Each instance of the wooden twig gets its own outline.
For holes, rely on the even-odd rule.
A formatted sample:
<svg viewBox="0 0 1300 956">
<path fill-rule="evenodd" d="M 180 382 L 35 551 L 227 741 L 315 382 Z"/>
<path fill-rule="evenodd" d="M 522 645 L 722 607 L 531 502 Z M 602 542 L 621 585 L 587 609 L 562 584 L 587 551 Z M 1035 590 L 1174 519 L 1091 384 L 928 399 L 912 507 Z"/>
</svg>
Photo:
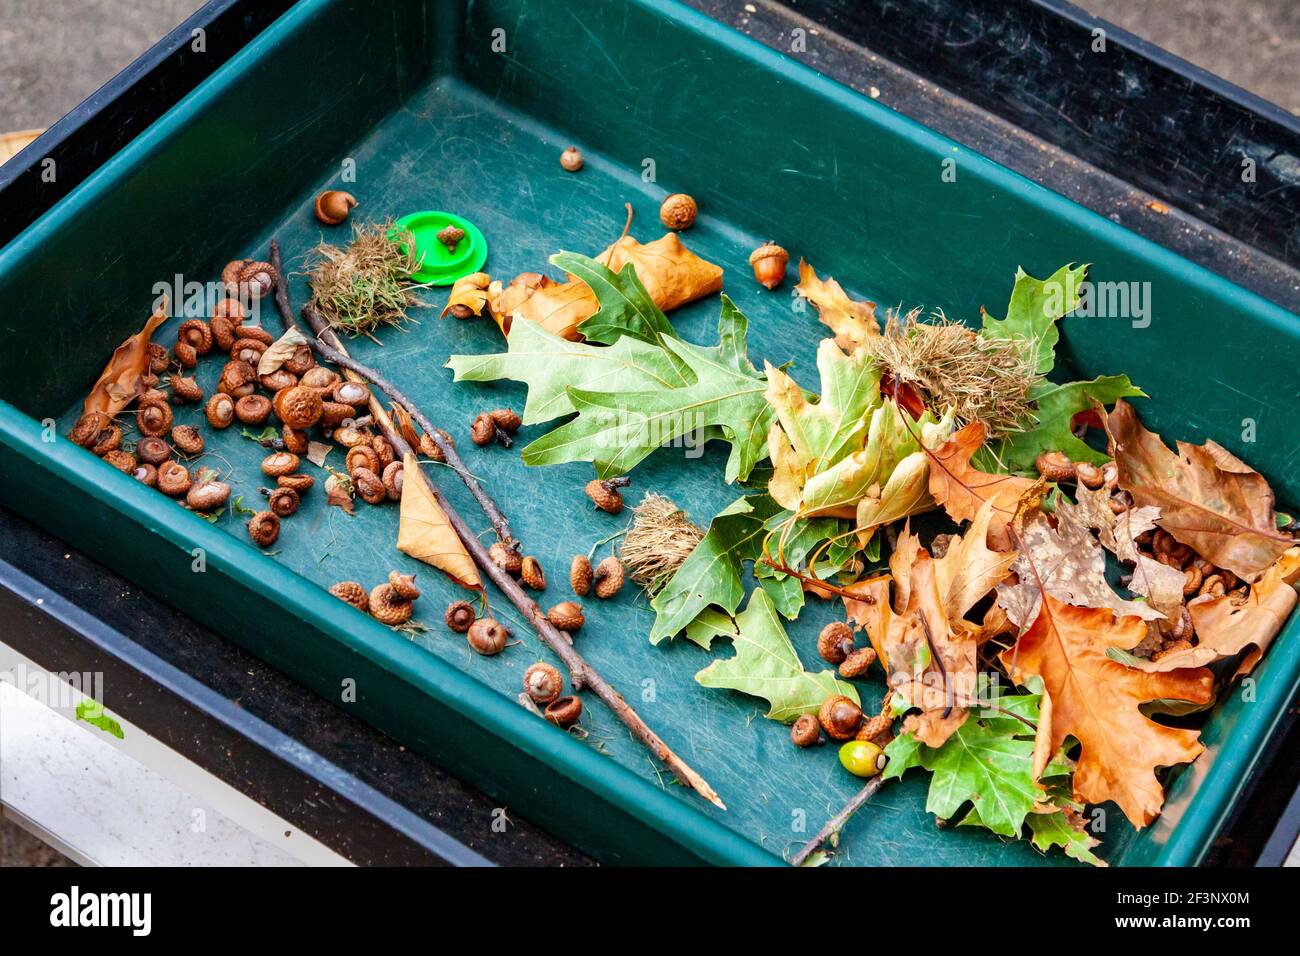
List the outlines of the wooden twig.
<svg viewBox="0 0 1300 956">
<path fill-rule="evenodd" d="M 540 607 L 517 582 L 492 560 L 488 551 L 430 477 L 426 474 L 427 485 L 459 538 L 480 569 L 515 606 L 556 656 L 567 666 L 574 691 L 588 688 L 618 717 L 635 739 L 644 745 L 684 783 L 720 809 L 727 809 L 711 786 L 665 744 L 611 685 L 576 651 L 569 636 L 553 626 Z M 304 309 L 304 316 L 317 336 L 310 341 L 314 350 L 326 360 L 343 368 L 353 380 L 368 382 L 386 393 L 405 409 L 423 430 L 437 441 L 437 430 L 404 395 L 369 367 L 349 357 L 340 341 L 314 310 Z M 377 396 L 372 394 L 368 411 L 402 458 L 411 449 Z M 298 327 L 289 304 L 278 243 L 271 241 L 271 260 L 277 276 L 276 298 L 286 330 Z M 504 518 L 493 502 L 490 510 L 483 497 L 476 496 L 495 527 L 498 521 L 509 530 Z M 439 444 L 445 455 L 450 449 Z"/>
<path fill-rule="evenodd" d="M 884 782 L 883 776 L 878 774 L 870 779 L 858 793 L 819 830 L 817 834 L 802 847 L 790 861 L 792 866 L 801 867 L 811 855 L 842 829 L 852 815 L 871 798 Z"/>
</svg>

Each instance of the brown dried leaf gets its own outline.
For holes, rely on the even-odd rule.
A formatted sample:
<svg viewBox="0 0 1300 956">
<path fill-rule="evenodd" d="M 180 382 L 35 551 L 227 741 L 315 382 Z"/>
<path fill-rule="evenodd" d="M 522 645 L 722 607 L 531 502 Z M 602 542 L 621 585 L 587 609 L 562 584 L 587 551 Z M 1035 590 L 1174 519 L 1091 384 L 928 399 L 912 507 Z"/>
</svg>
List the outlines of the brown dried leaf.
<svg viewBox="0 0 1300 956">
<path fill-rule="evenodd" d="M 98 412 L 110 418 L 118 414 L 143 391 L 141 380 L 149 365 L 148 347 L 152 333 L 167 320 L 167 298 L 163 296 L 156 311 L 149 317 L 141 331 L 128 338 L 117 347 L 83 404 L 83 415 Z"/>
<path fill-rule="evenodd" d="M 465 306 L 476 316 L 481 316 L 482 310 L 488 303 L 488 290 L 491 278 L 486 273 L 478 272 L 457 279 L 452 286 L 446 305 L 440 314 L 443 318 L 454 306 Z"/>
<path fill-rule="evenodd" d="M 351 482 L 346 477 L 332 472 L 325 482 L 326 497 L 328 506 L 338 507 L 350 516 L 355 516 L 355 510 Z"/>
<path fill-rule="evenodd" d="M 1073 781 L 1075 799 L 1089 804 L 1113 800 L 1137 828 L 1147 825 L 1159 814 L 1165 796 L 1154 769 L 1190 762 L 1203 751 L 1197 732 L 1160 725 L 1140 712 L 1140 704 L 1163 698 L 1205 704 L 1212 699 L 1213 677 L 1209 669 L 1182 669 L 1156 674 L 1123 665 L 1107 656 L 1107 648 L 1130 650 L 1145 636 L 1145 625 L 1135 617 L 1116 618 L 1108 609 L 1077 607 L 1059 602 L 1048 594 L 1031 628 L 1000 656 L 1013 681 L 1022 685 L 1032 676 L 1041 677 L 1051 702 L 1045 752 L 1055 754 L 1070 735 L 1080 742 L 1081 748 Z"/>
<path fill-rule="evenodd" d="M 867 301 L 857 301 L 850 298 L 833 278 L 822 280 L 818 278 L 813 267 L 801 259 L 799 267 L 800 279 L 794 290 L 812 303 L 819 313 L 820 320 L 834 332 L 836 344 L 846 351 L 853 352 L 869 339 L 879 337 L 881 333 L 875 314 L 875 303 Z"/>
<path fill-rule="evenodd" d="M 1007 529 L 1022 497 L 1038 484 L 1027 478 L 1011 475 L 995 475 L 980 471 L 971 464 L 971 458 L 984 442 L 985 429 L 982 423 L 974 422 L 960 429 L 947 443 L 930 453 L 929 489 L 932 496 L 954 521 L 963 522 L 973 520 L 985 503 L 993 503 L 988 533 L 988 545 L 996 551 L 1012 550 L 1012 542 Z"/>
<path fill-rule="evenodd" d="M 1229 569 L 1246 581 L 1256 581 L 1293 543 L 1293 538 L 1276 530 L 1273 493 L 1265 479 L 1213 441 L 1199 447 L 1178 441 L 1178 455 L 1168 449 L 1160 437 L 1142 427 L 1130 404 L 1120 400 L 1108 417 L 1109 448 L 1118 465 L 1118 486 L 1130 492 L 1137 504 L 1161 508 L 1160 526 L 1214 565 Z"/>
<path fill-rule="evenodd" d="M 441 570 L 463 587 L 477 589 L 482 587 L 477 568 L 434 496 L 413 453 L 408 452 L 404 458 L 403 484 L 397 545 L 398 550 Z"/>
<path fill-rule="evenodd" d="M 257 367 L 257 374 L 261 376 L 268 375 L 278 370 L 290 359 L 301 346 L 310 345 L 309 341 L 303 333 L 296 326 L 290 328 L 278 339 L 268 347 L 262 354 Z"/>
</svg>

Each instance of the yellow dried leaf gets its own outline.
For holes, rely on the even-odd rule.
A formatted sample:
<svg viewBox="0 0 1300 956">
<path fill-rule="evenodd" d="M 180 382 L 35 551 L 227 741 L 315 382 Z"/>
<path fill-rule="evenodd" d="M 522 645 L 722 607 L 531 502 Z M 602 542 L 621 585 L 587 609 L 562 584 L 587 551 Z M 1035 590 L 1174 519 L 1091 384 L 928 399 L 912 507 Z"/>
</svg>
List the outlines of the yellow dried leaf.
<svg viewBox="0 0 1300 956">
<path fill-rule="evenodd" d="M 452 286 L 447 303 L 439 317 L 444 317 L 454 306 L 462 306 L 469 309 L 475 316 L 481 316 L 483 308 L 487 305 L 490 279 L 487 273 L 477 272 L 456 280 Z"/>
<path fill-rule="evenodd" d="M 812 266 L 800 259 L 800 281 L 794 290 L 814 305 L 822 322 L 834 332 L 836 344 L 846 351 L 855 351 L 866 341 L 880 336 L 880 329 L 875 316 L 875 302 L 852 300 L 834 278 L 819 279 Z"/>
<path fill-rule="evenodd" d="M 403 481 L 397 547 L 399 551 L 442 570 L 457 583 L 467 588 L 478 589 L 482 587 L 477 568 L 435 497 L 413 454 L 408 451 L 403 462 Z"/>
</svg>

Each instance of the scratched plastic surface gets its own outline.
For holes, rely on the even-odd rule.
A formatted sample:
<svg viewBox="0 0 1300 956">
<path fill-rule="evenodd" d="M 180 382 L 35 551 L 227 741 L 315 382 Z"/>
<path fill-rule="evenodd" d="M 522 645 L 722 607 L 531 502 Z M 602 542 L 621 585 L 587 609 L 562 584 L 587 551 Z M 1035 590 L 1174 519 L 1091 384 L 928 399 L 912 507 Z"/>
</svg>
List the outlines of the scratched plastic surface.
<svg viewBox="0 0 1300 956">
<path fill-rule="evenodd" d="M 277 236 L 295 272 L 312 244 L 346 238 L 344 230 L 324 231 L 310 214 L 313 196 L 333 185 L 345 158 L 355 163 L 356 219 L 382 218 L 434 207 L 466 215 L 484 231 L 491 248 L 487 269 L 496 278 L 545 269 L 547 256 L 561 248 L 594 254 L 619 235 L 629 201 L 636 211 L 631 233 L 645 242 L 662 234 L 656 211 L 665 192 L 688 191 L 701 200 L 701 219 L 683 238 L 692 250 L 726 268 L 725 288 L 750 320 L 750 358 L 785 363 L 804 387 L 817 387 L 813 355 L 824 330 L 790 295 L 796 269 L 775 293 L 754 284 L 746 260 L 752 247 L 771 237 L 881 305 L 925 306 L 971 322 L 1005 304 L 1017 264 L 1040 276 L 1066 261 L 1094 261 L 1094 277 L 1150 280 L 1155 312 L 1146 330 L 1115 320 L 1065 320 L 1058 376 L 1126 371 L 1156 399 L 1142 408 L 1152 426 L 1195 442 L 1212 435 L 1255 463 L 1294 499 L 1294 479 L 1273 450 L 1232 442 L 1251 414 L 1265 432 L 1294 397 L 1265 358 L 1260 368 L 1203 334 L 1213 310 L 1233 309 L 1240 337 L 1253 342 L 1280 331 L 1295 342 L 1294 318 L 1232 300 L 1233 288 L 840 89 L 671 4 L 527 3 L 472 3 L 466 16 L 406 11 L 434 37 L 451 30 L 456 43 L 405 37 L 395 66 L 364 76 L 394 101 L 356 129 L 320 133 L 332 146 L 318 153 L 304 132 L 347 121 L 365 56 L 335 61 L 300 122 L 253 128 L 254 142 L 235 149 L 249 195 L 264 177 L 283 193 L 280 203 L 230 211 L 241 227 L 233 239 L 211 226 L 212 187 L 181 189 L 157 170 L 184 170 L 182 157 L 166 155 L 128 180 L 134 196 L 153 185 L 182 203 L 167 226 L 183 235 L 190 220 L 206 231 L 163 258 L 164 274 L 216 268 L 229 257 L 262 255 Z M 701 812 L 700 825 L 728 827 L 778 859 L 798 846 L 857 789 L 829 746 L 798 752 L 756 699 L 698 687 L 692 675 L 731 647 L 720 639 L 711 654 L 682 640 L 649 646 L 652 612 L 631 585 L 611 602 L 589 599 L 579 648 L 662 736 L 718 790 L 730 809 L 719 812 L 671 781 L 590 696 L 581 744 Z M 381 368 L 456 438 L 467 464 L 501 502 L 517 534 L 549 572 L 543 605 L 566 598 L 569 558 L 626 526 L 626 519 L 592 511 L 582 491 L 590 465 L 525 468 L 517 450 L 553 425 L 524 428 L 514 451 L 472 446 L 467 423 L 481 409 L 524 403 L 522 384 L 452 384 L 447 355 L 502 350 L 505 344 L 491 321 L 438 320 L 447 291 L 432 289 L 412 325 L 350 344 L 356 356 Z M 419 572 L 424 592 L 415 615 L 429 630 L 412 638 L 366 628 L 363 641 L 409 642 L 512 699 L 529 664 L 550 657 L 509 604 L 493 594 L 493 609 L 512 625 L 518 642 L 498 658 L 482 659 L 440 624 L 442 607 L 465 592 L 393 549 L 398 509 L 358 504 L 356 518 L 326 507 L 319 489 L 291 520 L 267 558 L 323 587 L 344 578 L 376 583 L 392 568 Z M 916 771 L 883 789 L 844 832 L 836 863 L 1018 865 L 1067 862 L 972 828 L 938 828 L 924 809 L 926 775 Z M 1198 807 L 1198 792 L 1235 786 L 1255 753 L 1241 737 L 1258 712 L 1232 701 L 1206 724 L 1207 754 L 1191 773 L 1174 774 L 1169 813 L 1140 835 L 1111 811 L 1102 851 L 1112 862 L 1191 862 L 1203 850 L 1229 798 Z M 149 298 L 135 293 L 161 270 L 111 256 L 97 282 L 113 306 L 88 317 L 76 283 L 58 308 L 59 333 L 41 347 L 63 353 L 70 370 L 14 402 L 37 418 L 56 413 L 65 432 L 103 356 L 82 357 L 67 331 L 76 316 L 101 343 L 115 342 L 138 327 Z M 673 498 L 701 525 L 743 491 L 722 481 L 726 448 L 715 443 L 699 458 L 663 448 L 635 470 L 629 500 L 653 490 Z M 254 89 L 296 83 L 283 73 L 342 16 L 374 53 L 392 39 L 367 3 L 304 3 L 296 33 L 266 38 L 267 54 L 235 65 Z M 245 505 L 257 506 L 261 449 L 232 430 L 206 433 L 210 465 L 228 474 Z M 1260 707 L 1278 707 L 1296 681 L 1294 625 L 1259 671 Z M 221 120 L 238 115 L 227 95 L 175 134 L 189 156 L 235 131 Z M 789 633 L 806 665 L 816 669 L 815 636 L 840 605 L 812 599 Z M 52 283 L 58 258 L 48 242 L 19 262 L 0 260 L 0 303 L 21 272 Z M 1213 348 L 1224 390 L 1192 400 L 1176 367 Z M 683 338 L 715 343 L 718 300 L 709 298 L 670 315 Z M 454 475 L 434 475 L 472 525 L 489 527 Z M 389 731 L 437 735 L 411 713 L 385 717 Z M 587 154 L 581 174 L 563 172 L 557 155 L 574 142 Z M 209 394 L 222 361 L 211 355 L 200 364 L 199 382 Z M 877 705 L 883 690 L 878 672 L 860 686 L 866 707 Z M 1198 836 L 1174 858 L 1167 846 L 1191 822 Z M 216 527 L 246 541 L 242 520 L 227 514 Z M 177 512 L 158 495 L 163 520 L 199 522 Z M 941 181 L 941 160 L 956 157 L 957 181 Z M 145 198 L 139 217 L 162 215 L 161 199 Z M 491 50 L 495 28 L 505 29 L 506 53 Z M 586 844 L 589 851 L 617 860 L 623 850 Z M 306 281 L 294 276 L 293 299 L 305 301 Z M 350 608 L 328 608 L 350 629 Z M 262 322 L 277 331 L 279 319 L 267 308 Z M 144 220 L 126 223 L 144 243 Z M 157 337 L 170 344 L 175 322 Z M 191 407 L 177 421 L 199 421 Z"/>
</svg>

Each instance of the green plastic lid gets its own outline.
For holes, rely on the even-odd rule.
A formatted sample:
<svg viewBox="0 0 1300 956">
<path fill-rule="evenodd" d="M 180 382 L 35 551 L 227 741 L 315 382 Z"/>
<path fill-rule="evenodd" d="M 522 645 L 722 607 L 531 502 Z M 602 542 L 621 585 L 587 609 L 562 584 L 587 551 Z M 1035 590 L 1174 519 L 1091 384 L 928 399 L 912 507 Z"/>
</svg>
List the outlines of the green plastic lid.
<svg viewBox="0 0 1300 956">
<path fill-rule="evenodd" d="M 416 254 L 423 257 L 420 268 L 411 276 L 417 282 L 443 286 L 452 284 L 458 279 L 480 270 L 487 259 L 487 243 L 481 231 L 470 221 L 462 217 L 442 211 L 422 211 L 409 214 L 396 221 L 395 226 L 413 234 L 416 246 Z M 463 229 L 465 235 L 452 252 L 437 238 L 437 234 L 449 225 Z"/>
</svg>

